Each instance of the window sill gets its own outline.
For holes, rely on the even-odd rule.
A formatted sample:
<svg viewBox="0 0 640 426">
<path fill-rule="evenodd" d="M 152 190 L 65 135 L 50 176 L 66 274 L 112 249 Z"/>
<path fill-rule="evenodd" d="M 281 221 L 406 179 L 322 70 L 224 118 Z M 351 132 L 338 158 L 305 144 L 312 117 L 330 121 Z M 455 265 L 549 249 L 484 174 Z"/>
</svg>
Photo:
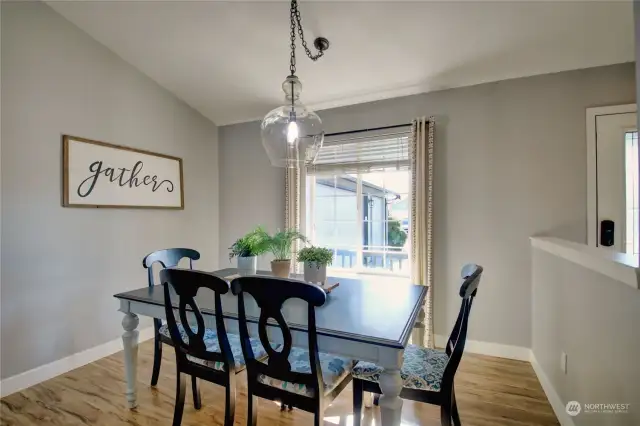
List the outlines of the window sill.
<svg viewBox="0 0 640 426">
<path fill-rule="evenodd" d="M 330 276 L 340 278 L 340 277 L 372 281 L 406 283 L 410 283 L 410 277 L 391 273 L 367 271 L 363 272 L 346 269 L 332 268 L 327 268 L 327 275 Z"/>
<path fill-rule="evenodd" d="M 548 252 L 558 257 L 562 258 L 626 284 L 635 289 L 640 289 L 640 272 L 638 259 L 634 256 L 622 253 L 600 249 L 593 247 L 557 238 L 549 237 L 531 237 L 531 243 L 532 247 Z"/>
</svg>

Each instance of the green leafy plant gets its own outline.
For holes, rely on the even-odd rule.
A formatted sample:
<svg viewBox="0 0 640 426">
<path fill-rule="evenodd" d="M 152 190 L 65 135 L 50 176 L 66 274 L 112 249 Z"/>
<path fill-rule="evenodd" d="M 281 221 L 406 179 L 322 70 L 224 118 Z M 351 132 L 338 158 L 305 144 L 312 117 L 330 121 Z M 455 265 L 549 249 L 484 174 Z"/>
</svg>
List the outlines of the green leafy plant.
<svg viewBox="0 0 640 426">
<path fill-rule="evenodd" d="M 407 239 L 407 234 L 402 228 L 400 221 L 389 217 L 388 228 L 388 244 L 393 247 L 403 247 Z"/>
<path fill-rule="evenodd" d="M 267 240 L 267 245 L 268 249 L 274 256 L 274 260 L 291 260 L 292 247 L 295 241 L 299 240 L 303 242 L 307 242 L 307 238 L 295 229 L 286 229 L 284 230 L 278 230 L 273 236 L 269 236 L 265 231 L 264 235 Z"/>
<path fill-rule="evenodd" d="M 259 226 L 242 237 L 236 240 L 230 248 L 229 258 L 230 260 L 236 257 L 244 257 L 257 256 L 265 253 L 268 249 L 268 236 L 266 232 L 262 227 Z"/>
<path fill-rule="evenodd" d="M 317 266 L 324 265 L 328 266 L 332 264 L 333 256 L 333 251 L 329 249 L 320 247 L 310 246 L 312 247 L 306 247 L 300 250 L 298 254 L 298 262 L 314 262 Z"/>
</svg>

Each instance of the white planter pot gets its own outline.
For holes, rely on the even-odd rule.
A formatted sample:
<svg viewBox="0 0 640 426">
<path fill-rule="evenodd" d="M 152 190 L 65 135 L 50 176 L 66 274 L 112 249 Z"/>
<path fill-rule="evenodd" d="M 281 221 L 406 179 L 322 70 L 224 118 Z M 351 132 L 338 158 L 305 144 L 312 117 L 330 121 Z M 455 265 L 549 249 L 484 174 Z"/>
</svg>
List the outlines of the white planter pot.
<svg viewBox="0 0 640 426">
<path fill-rule="evenodd" d="M 237 266 L 238 274 L 242 276 L 249 275 L 255 275 L 257 268 L 257 256 L 251 256 L 247 257 L 237 257 Z"/>
<path fill-rule="evenodd" d="M 327 276 L 326 265 L 320 265 L 315 262 L 304 262 L 304 280 L 307 282 L 323 285 L 326 283 Z"/>
</svg>

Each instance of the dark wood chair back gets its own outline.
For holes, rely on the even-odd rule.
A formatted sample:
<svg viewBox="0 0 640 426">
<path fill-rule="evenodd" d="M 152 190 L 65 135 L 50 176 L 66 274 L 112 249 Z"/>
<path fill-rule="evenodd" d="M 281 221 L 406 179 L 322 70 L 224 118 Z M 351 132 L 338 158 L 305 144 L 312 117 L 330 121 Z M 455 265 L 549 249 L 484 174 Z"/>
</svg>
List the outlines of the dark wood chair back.
<svg viewBox="0 0 640 426">
<path fill-rule="evenodd" d="M 150 288 L 156 284 L 154 279 L 153 268 L 153 263 L 159 263 L 163 268 L 177 267 L 180 261 L 184 258 L 189 258 L 189 268 L 193 269 L 193 261 L 200 259 L 200 253 L 195 250 L 186 248 L 171 248 L 153 252 L 144 257 L 142 262 L 143 266 L 148 271 L 148 284 Z M 162 358 L 162 349 L 163 339 L 166 343 L 170 343 L 159 333 L 163 323 L 161 319 L 153 319 L 154 327 L 154 361 L 151 382 L 151 386 L 156 386 L 159 378 L 160 369 Z"/>
<path fill-rule="evenodd" d="M 164 288 L 165 308 L 167 323 L 173 345 L 176 351 L 177 361 L 179 369 L 183 371 L 180 364 L 193 366 L 197 365 L 186 359 L 188 355 L 204 360 L 224 363 L 228 372 L 235 373 L 235 364 L 227 336 L 222 313 L 221 296 L 229 291 L 229 284 L 224 280 L 212 274 L 189 269 L 167 268 L 160 271 L 160 279 Z M 207 351 L 204 339 L 205 333 L 205 322 L 195 298 L 201 287 L 213 291 L 215 300 L 215 316 L 217 336 L 220 352 L 213 352 Z M 174 313 L 174 305 L 172 297 L 172 293 L 177 296 L 178 319 L 188 337 L 188 343 L 182 339 Z M 190 323 L 188 319 L 188 313 L 195 317 L 196 324 Z"/>
<path fill-rule="evenodd" d="M 478 287 L 483 270 L 481 266 L 474 264 L 468 264 L 463 267 L 461 272 L 462 278 L 462 282 L 459 293 L 462 299 L 460 311 L 448 341 L 445 349 L 449 359 L 443 376 L 442 387 L 443 390 L 453 385 L 453 378 L 461 360 L 465 345 L 467 334 L 468 321 L 473 301 L 477 293 Z"/>
<path fill-rule="evenodd" d="M 200 253 L 194 249 L 184 248 L 170 248 L 153 252 L 144 257 L 142 263 L 144 268 L 148 270 L 148 285 L 151 287 L 155 285 L 152 267 L 154 263 L 158 262 L 163 268 L 172 268 L 177 267 L 180 261 L 184 258 L 189 258 L 189 268 L 193 270 L 193 261 L 200 259 Z"/>
<path fill-rule="evenodd" d="M 322 395 L 324 391 L 322 377 L 322 373 L 318 353 L 315 308 L 323 305 L 326 300 L 326 293 L 317 285 L 296 280 L 259 276 L 247 276 L 234 279 L 231 284 L 231 290 L 238 298 L 239 325 L 243 352 L 246 364 L 249 384 L 255 383 L 259 374 L 263 374 L 276 379 L 293 383 L 303 384 L 315 391 L 315 395 Z M 282 307 L 284 302 L 292 298 L 297 298 L 306 301 L 308 306 L 308 342 L 311 373 L 301 373 L 292 371 L 288 358 L 292 347 L 292 335 L 288 324 L 282 314 Z M 258 322 L 258 330 L 259 338 L 268 355 L 268 364 L 256 360 L 250 344 L 244 300 L 245 293 L 252 296 L 260 309 L 260 314 Z M 268 338 L 267 323 L 270 319 L 276 322 L 280 329 L 283 337 L 282 351 L 277 351 L 272 348 Z"/>
</svg>

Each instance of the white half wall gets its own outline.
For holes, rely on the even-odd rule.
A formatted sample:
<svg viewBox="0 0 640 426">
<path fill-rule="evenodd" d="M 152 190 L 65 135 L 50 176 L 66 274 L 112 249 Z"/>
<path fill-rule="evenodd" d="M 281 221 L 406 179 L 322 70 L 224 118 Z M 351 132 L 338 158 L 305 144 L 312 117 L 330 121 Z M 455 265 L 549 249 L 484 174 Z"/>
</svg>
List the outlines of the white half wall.
<svg viewBox="0 0 640 426">
<path fill-rule="evenodd" d="M 562 420 L 565 406 L 570 400 L 584 404 L 630 404 L 628 412 L 616 414 L 604 413 L 586 413 L 583 404 L 583 412 L 572 418 L 573 424 L 580 426 L 627 426 L 640 424 L 640 315 L 640 290 L 543 250 L 532 248 L 532 287 L 533 327 L 532 352 L 535 369 L 558 416 Z M 567 370 L 566 375 L 561 368 L 561 355 L 564 351 L 567 355 Z M 566 418 L 562 425 L 570 424 Z"/>
</svg>

